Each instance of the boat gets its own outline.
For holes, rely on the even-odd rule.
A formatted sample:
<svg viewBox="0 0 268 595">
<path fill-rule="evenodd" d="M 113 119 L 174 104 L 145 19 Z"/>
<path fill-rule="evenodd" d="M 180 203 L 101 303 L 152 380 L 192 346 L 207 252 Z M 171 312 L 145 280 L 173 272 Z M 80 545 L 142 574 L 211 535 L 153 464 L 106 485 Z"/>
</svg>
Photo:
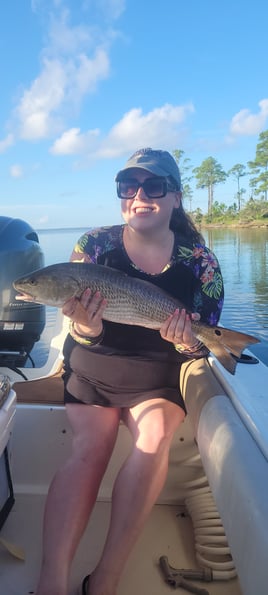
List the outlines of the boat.
<svg viewBox="0 0 268 595">
<path fill-rule="evenodd" d="M 235 376 L 227 372 L 213 355 L 182 364 L 181 387 L 188 414 L 173 438 L 167 481 L 138 540 L 128 561 L 119 586 L 118 595 L 166 595 L 176 589 L 178 593 L 190 592 L 202 595 L 267 595 L 268 507 L 268 394 L 268 368 L 247 349 L 237 364 Z M 0 328 L 0 573 L 1 594 L 9 595 L 29 595 L 35 593 L 41 557 L 42 520 L 46 496 L 51 479 L 70 451 L 71 433 L 63 404 L 62 365 L 62 346 L 69 326 L 59 309 L 47 360 L 41 367 L 25 367 L 27 353 L 14 343 L 6 348 L 4 330 Z M 108 468 L 103 479 L 93 513 L 80 544 L 71 569 L 70 595 L 75 595 L 83 577 L 93 569 L 101 552 L 109 518 L 112 488 L 115 477 L 130 447 L 129 431 L 121 423 L 116 445 Z M 35 335 L 36 342 L 44 322 L 41 309 Z M 20 332 L 18 320 L 8 322 L 7 328 Z M 29 231 L 31 243 L 36 241 Z"/>
</svg>

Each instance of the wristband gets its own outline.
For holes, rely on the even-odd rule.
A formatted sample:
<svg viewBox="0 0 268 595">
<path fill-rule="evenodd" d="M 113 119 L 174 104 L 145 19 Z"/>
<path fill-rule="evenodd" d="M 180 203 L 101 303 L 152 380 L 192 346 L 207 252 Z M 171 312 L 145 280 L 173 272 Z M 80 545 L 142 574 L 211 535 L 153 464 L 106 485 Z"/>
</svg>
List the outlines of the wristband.
<svg viewBox="0 0 268 595">
<path fill-rule="evenodd" d="M 103 340 L 104 334 L 104 327 L 99 335 L 94 337 L 82 335 L 75 330 L 73 320 L 70 324 L 69 330 L 70 334 L 75 341 L 82 345 L 87 346 L 93 346 L 99 344 Z"/>
</svg>

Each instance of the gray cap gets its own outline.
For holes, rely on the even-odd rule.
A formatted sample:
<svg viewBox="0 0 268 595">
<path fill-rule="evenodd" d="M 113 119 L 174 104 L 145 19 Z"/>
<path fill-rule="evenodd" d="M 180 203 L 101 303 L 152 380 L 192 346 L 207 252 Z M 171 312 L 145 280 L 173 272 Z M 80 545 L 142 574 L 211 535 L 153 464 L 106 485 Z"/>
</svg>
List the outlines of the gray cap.
<svg viewBox="0 0 268 595">
<path fill-rule="evenodd" d="M 124 167 L 117 174 L 115 180 L 120 181 L 125 177 L 124 174 L 128 169 L 135 168 L 139 168 L 148 171 L 153 174 L 158 176 L 165 177 L 171 176 L 178 185 L 178 190 L 181 190 L 181 179 L 180 172 L 175 160 L 168 151 L 160 150 L 155 150 L 151 148 L 145 148 L 137 151 L 129 158 Z"/>
</svg>

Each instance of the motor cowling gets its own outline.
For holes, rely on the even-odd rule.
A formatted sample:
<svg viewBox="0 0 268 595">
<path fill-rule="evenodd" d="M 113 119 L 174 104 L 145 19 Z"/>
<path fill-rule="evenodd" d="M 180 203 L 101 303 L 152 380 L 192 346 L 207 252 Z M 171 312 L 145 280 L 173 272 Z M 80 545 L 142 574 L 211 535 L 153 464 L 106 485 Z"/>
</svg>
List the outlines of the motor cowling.
<svg viewBox="0 0 268 595">
<path fill-rule="evenodd" d="M 45 325 L 45 306 L 33 303 L 15 300 L 16 292 L 13 286 L 13 281 L 21 276 L 44 266 L 44 256 L 40 246 L 37 232 L 26 222 L 20 219 L 1 216 L 0 221 L 0 366 L 8 365 L 23 366 L 35 342 L 38 341 Z"/>
</svg>

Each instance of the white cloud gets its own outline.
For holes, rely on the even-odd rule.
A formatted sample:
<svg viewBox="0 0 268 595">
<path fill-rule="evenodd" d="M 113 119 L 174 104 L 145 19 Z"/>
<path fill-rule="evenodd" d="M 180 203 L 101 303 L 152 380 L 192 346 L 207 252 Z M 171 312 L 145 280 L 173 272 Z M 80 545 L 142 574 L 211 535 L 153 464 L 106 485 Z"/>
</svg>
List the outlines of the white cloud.
<svg viewBox="0 0 268 595">
<path fill-rule="evenodd" d="M 65 8 L 63 2 L 53 2 L 55 12 L 52 12 L 48 34 L 48 41 L 41 54 L 40 71 L 30 85 L 23 92 L 14 111 L 17 133 L 18 137 L 28 140 L 34 140 L 51 137 L 64 129 L 65 121 L 78 110 L 83 99 L 88 95 L 94 93 L 100 81 L 106 79 L 110 73 L 109 46 L 113 37 L 112 32 L 108 33 L 96 26 L 78 25 L 74 26 L 70 22 L 71 18 L 70 11 Z M 42 1 L 36 1 L 32 4 L 33 10 L 41 9 Z M 57 3 L 59 11 L 55 11 Z"/>
<path fill-rule="evenodd" d="M 175 147 L 185 134 L 185 122 L 189 114 L 194 113 L 194 108 L 192 104 L 188 104 L 183 106 L 174 106 L 166 103 L 164 106 L 156 108 L 146 114 L 143 113 L 141 108 L 133 108 L 123 116 L 121 120 L 114 125 L 105 138 L 101 137 L 100 129 L 90 130 L 85 133 L 81 133 L 79 128 L 73 128 L 65 132 L 61 137 L 57 139 L 51 148 L 52 154 L 69 154 L 86 155 L 89 159 L 96 158 L 112 158 L 117 157 L 143 146 L 149 146 L 165 148 Z"/>
<path fill-rule="evenodd" d="M 135 108 L 126 113 L 120 121 L 113 127 L 100 148 L 100 157 L 116 157 L 121 155 L 130 150 L 144 146 L 154 146 L 159 145 L 163 148 L 176 145 L 178 140 L 183 133 L 183 125 L 188 114 L 195 112 L 192 104 L 188 104 L 183 106 L 174 106 L 166 103 L 164 106 L 154 109 L 146 114 L 143 113 L 141 108 Z"/>
<path fill-rule="evenodd" d="M 81 134 L 79 128 L 72 128 L 67 131 L 63 133 L 61 137 L 57 139 L 53 145 L 50 150 L 51 153 L 57 155 L 61 154 L 67 155 L 76 154 L 83 154 L 89 150 L 93 150 L 96 145 L 96 139 L 99 135 L 99 130 L 97 129 L 88 131 L 87 133 Z"/>
<path fill-rule="evenodd" d="M 58 14 L 52 12 L 50 19 L 50 24 L 48 32 L 48 43 L 44 51 L 46 54 L 55 55 L 73 55 L 91 48 L 100 40 L 100 32 L 97 27 L 85 25 L 84 24 L 72 26 L 70 24 L 71 15 L 69 10 L 64 9 Z"/>
<path fill-rule="evenodd" d="M 256 114 L 252 114 L 249 109 L 242 109 L 232 118 L 230 126 L 230 133 L 231 137 L 240 136 L 247 136 L 256 135 L 260 133 L 265 127 L 268 116 L 268 99 L 264 99 L 259 102 L 260 111 Z"/>
<path fill-rule="evenodd" d="M 81 10 L 86 14 L 90 10 L 97 10 L 100 14 L 102 18 L 108 18 L 111 20 L 115 20 L 119 18 L 124 11 L 126 6 L 126 0 L 76 0 L 76 3 L 81 5 Z M 69 3 L 65 0 L 31 0 L 31 6 L 34 13 L 40 12 L 44 9 L 49 10 L 57 9 L 66 7 Z"/>
<path fill-rule="evenodd" d="M 43 225 L 49 222 L 49 217 L 48 215 L 44 215 L 40 217 L 39 217 L 37 221 L 37 224 L 39 224 Z"/>
<path fill-rule="evenodd" d="M 21 138 L 31 140 L 45 138 L 59 132 L 63 127 L 64 110 L 68 110 L 70 106 L 79 105 L 85 95 L 94 91 L 100 79 L 107 78 L 109 71 L 109 62 L 107 54 L 103 49 L 99 48 L 91 59 L 84 54 L 64 61 L 59 59 L 44 59 L 42 71 L 22 97 L 16 111 L 19 122 L 19 133 Z"/>
<path fill-rule="evenodd" d="M 103 14 L 114 20 L 115 20 L 121 16 L 125 9 L 125 0 L 97 0 L 98 4 L 99 7 L 103 10 Z"/>
<path fill-rule="evenodd" d="M 16 178 L 21 178 L 23 175 L 24 174 L 22 166 L 19 165 L 19 164 L 15 164 L 11 166 L 9 170 L 11 177 Z"/>
<path fill-rule="evenodd" d="M 9 147 L 13 145 L 14 141 L 14 138 L 12 134 L 8 134 L 3 140 L 0 140 L 0 153 L 4 153 Z"/>
<path fill-rule="evenodd" d="M 64 98 L 64 91 L 66 84 L 66 73 L 61 62 L 54 60 L 55 61 L 44 60 L 43 70 L 38 78 L 34 81 L 29 89 L 25 91 L 18 106 L 16 111 L 20 124 L 20 137 L 27 140 L 42 138 L 49 136 L 53 130 L 55 131 L 59 125 L 54 115 L 61 105 Z"/>
</svg>

